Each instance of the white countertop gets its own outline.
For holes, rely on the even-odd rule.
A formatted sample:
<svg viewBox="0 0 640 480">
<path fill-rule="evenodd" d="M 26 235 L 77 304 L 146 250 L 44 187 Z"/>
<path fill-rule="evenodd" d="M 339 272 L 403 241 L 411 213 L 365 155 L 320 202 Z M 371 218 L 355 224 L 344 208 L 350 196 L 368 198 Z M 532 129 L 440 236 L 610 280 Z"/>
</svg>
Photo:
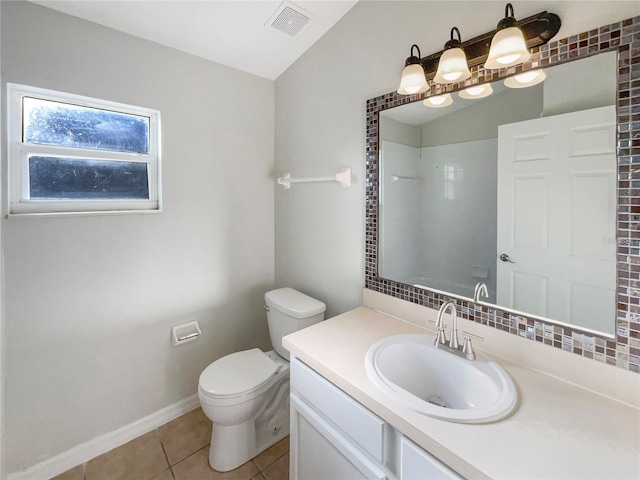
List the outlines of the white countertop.
<svg viewBox="0 0 640 480">
<path fill-rule="evenodd" d="M 387 397 L 368 379 L 365 368 L 365 355 L 372 344 L 387 336 L 408 333 L 433 333 L 418 326 L 381 313 L 366 307 L 361 307 L 284 337 L 283 346 L 327 379 L 445 463 L 467 478 L 521 479 L 605 479 L 640 478 L 640 410 L 553 377 L 500 358 L 493 357 L 511 376 L 518 390 L 519 405 L 510 417 L 492 424 L 458 424 L 435 419 L 415 412 Z M 490 354 L 490 345 L 484 345 L 483 353 Z"/>
</svg>

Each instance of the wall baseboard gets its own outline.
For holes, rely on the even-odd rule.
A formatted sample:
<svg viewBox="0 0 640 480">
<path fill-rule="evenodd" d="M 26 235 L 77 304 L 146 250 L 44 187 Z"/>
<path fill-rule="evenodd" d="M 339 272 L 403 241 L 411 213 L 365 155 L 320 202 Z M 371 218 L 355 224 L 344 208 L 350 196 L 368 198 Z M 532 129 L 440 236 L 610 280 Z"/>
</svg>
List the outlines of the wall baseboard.
<svg viewBox="0 0 640 480">
<path fill-rule="evenodd" d="M 9 474 L 7 480 L 40 480 L 52 478 L 76 466 L 84 463 L 159 427 L 200 406 L 198 396 L 195 394 L 134 422 L 77 446 L 61 454 L 34 465 L 26 470 Z"/>
</svg>

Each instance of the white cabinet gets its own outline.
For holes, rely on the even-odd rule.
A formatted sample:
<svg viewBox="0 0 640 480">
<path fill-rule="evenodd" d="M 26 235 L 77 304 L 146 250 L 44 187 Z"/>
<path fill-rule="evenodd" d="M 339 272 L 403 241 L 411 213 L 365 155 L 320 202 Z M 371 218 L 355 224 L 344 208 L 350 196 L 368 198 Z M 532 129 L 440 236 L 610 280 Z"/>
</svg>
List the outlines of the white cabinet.
<svg viewBox="0 0 640 480">
<path fill-rule="evenodd" d="M 291 419 L 290 480 L 400 480 L 461 479 L 457 474 L 404 436 L 388 424 L 296 358 L 291 356 Z"/>
<path fill-rule="evenodd" d="M 291 400 L 291 457 L 290 480 L 384 480 L 389 479 L 384 472 L 325 419 L 316 412 L 296 395 L 292 393 Z"/>
</svg>

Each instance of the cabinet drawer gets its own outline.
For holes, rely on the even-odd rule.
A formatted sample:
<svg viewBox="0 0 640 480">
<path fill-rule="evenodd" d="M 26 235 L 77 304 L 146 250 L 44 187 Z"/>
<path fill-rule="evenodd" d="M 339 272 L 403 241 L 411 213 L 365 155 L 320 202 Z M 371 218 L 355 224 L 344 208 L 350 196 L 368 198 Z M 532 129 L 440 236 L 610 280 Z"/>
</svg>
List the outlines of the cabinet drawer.
<svg viewBox="0 0 640 480">
<path fill-rule="evenodd" d="M 291 357 L 291 391 L 296 393 L 310 404 L 377 461 L 384 463 L 385 457 L 386 423 L 296 358 Z"/>
<path fill-rule="evenodd" d="M 414 443 L 403 436 L 401 442 L 401 448 L 400 476 L 401 480 L 460 480 L 463 478 L 444 464 Z"/>
</svg>

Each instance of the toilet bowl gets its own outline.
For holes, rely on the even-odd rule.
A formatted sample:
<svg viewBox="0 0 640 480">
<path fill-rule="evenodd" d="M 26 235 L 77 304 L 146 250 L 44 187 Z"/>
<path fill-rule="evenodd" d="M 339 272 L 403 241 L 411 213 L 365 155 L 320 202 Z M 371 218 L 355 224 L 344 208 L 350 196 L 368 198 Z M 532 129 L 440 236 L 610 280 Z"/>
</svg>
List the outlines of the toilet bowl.
<svg viewBox="0 0 640 480">
<path fill-rule="evenodd" d="M 228 355 L 213 363 L 201 374 L 198 391 L 201 406 L 205 414 L 213 423 L 209 460 L 212 467 L 219 471 L 229 471 L 241 465 L 289 433 L 288 423 L 289 363 L 272 351 L 264 353 L 257 348 Z"/>
<path fill-rule="evenodd" d="M 210 465 L 217 471 L 229 471 L 243 464 L 289 434 L 289 371 L 288 352 L 283 349 L 281 342 L 282 336 L 323 320 L 326 307 L 323 303 L 290 288 L 282 288 L 265 293 L 265 299 L 269 328 L 274 350 L 265 352 L 257 348 L 233 353 L 216 360 L 203 371 L 199 379 L 198 394 L 203 411 L 213 424 L 209 460 Z"/>
</svg>

